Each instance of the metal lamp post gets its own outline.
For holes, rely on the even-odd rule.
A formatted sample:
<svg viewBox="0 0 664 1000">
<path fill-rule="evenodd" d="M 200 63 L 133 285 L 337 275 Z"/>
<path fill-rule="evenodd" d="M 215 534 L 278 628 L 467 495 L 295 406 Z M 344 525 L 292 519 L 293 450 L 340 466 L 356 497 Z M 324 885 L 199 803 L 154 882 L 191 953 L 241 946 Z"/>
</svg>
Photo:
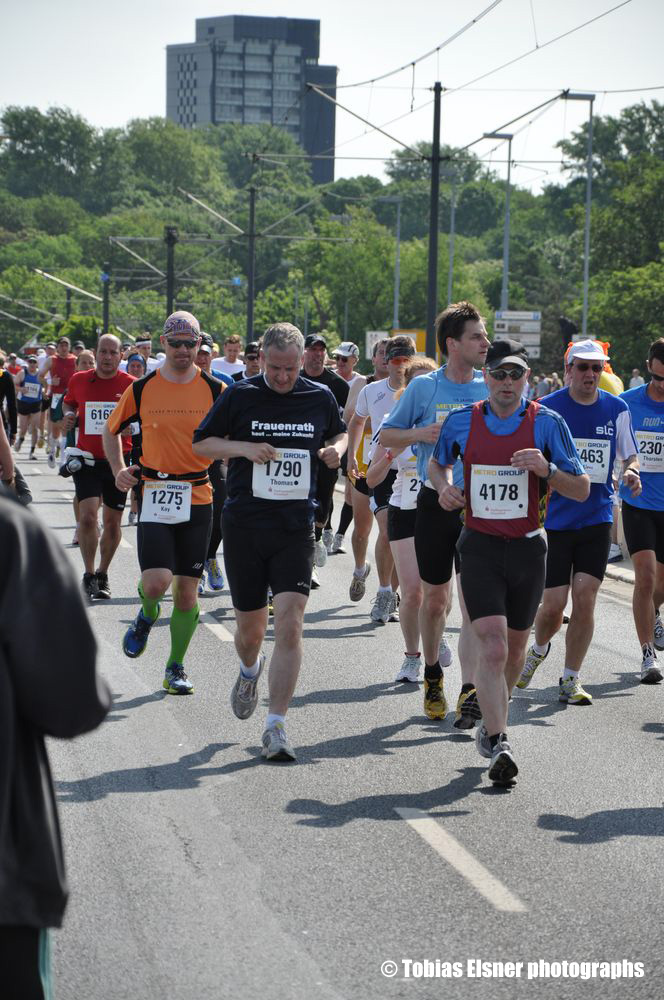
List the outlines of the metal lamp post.
<svg viewBox="0 0 664 1000">
<path fill-rule="evenodd" d="M 511 149 L 513 134 L 498 132 L 484 133 L 484 138 L 507 140 L 508 144 L 507 173 L 503 250 L 503 265 L 500 307 L 501 311 L 507 310 L 508 306 L 509 251 L 510 215 L 511 175 Z"/>
<path fill-rule="evenodd" d="M 591 93 L 566 92 L 563 96 L 565 100 L 588 101 L 589 105 L 586 194 L 584 244 L 583 308 L 582 319 L 582 334 L 585 339 L 587 335 L 588 299 L 589 282 L 590 230 L 591 197 L 592 191 L 592 153 L 593 131 L 593 106 L 596 95 Z"/>
<path fill-rule="evenodd" d="M 400 288 L 400 249 L 401 227 L 401 218 L 402 196 L 399 195 L 395 196 L 390 196 L 380 197 L 376 199 L 377 202 L 386 203 L 393 203 L 397 205 L 396 224 L 396 247 L 394 281 L 393 310 L 393 330 L 399 329 L 399 310 Z"/>
</svg>

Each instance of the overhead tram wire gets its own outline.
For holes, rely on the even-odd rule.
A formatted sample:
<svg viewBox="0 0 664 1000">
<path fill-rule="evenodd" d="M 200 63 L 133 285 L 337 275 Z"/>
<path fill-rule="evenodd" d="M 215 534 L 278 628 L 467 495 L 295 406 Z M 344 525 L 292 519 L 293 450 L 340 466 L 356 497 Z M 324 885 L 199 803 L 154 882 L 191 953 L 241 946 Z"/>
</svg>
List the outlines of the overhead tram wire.
<svg viewBox="0 0 664 1000">
<path fill-rule="evenodd" d="M 374 131 L 378 131 L 387 138 L 406 149 L 414 155 L 422 160 L 427 159 L 412 147 L 391 135 L 350 109 L 346 107 L 316 86 L 310 83 L 306 86 L 328 101 L 351 115 L 370 127 Z"/>
</svg>

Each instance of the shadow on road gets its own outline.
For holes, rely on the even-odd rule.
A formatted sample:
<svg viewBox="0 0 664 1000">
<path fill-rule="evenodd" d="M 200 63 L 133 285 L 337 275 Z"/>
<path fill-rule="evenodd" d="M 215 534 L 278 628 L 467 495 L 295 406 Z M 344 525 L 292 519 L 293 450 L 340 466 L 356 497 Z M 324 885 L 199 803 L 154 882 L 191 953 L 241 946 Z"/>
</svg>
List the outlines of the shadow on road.
<svg viewBox="0 0 664 1000">
<path fill-rule="evenodd" d="M 593 813 L 581 818 L 560 814 L 541 814 L 537 825 L 542 829 L 561 832 L 566 834 L 557 838 L 560 843 L 581 844 L 593 844 L 607 842 L 623 836 L 655 836 L 664 837 L 664 808 L 656 807 L 643 807 L 643 808 L 608 810 Z"/>
</svg>

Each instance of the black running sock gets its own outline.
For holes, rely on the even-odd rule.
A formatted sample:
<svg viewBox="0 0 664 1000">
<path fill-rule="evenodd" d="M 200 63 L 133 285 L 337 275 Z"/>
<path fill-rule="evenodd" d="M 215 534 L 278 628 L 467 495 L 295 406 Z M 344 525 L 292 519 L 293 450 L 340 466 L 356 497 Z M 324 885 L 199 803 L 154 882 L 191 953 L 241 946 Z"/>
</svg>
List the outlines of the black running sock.
<svg viewBox="0 0 664 1000">
<path fill-rule="evenodd" d="M 466 693 L 474 689 L 475 687 L 476 686 L 472 683 L 469 682 L 462 684 L 461 693 Z"/>
<path fill-rule="evenodd" d="M 440 680 L 443 675 L 439 662 L 432 665 L 426 664 L 425 667 L 424 678 L 429 682 Z"/>
<path fill-rule="evenodd" d="M 498 742 L 502 740 L 507 740 L 507 733 L 499 733 L 488 737 L 492 751 Z"/>
<path fill-rule="evenodd" d="M 349 526 L 353 519 L 353 506 L 345 502 L 340 513 L 339 525 L 337 533 L 344 536 Z"/>
</svg>

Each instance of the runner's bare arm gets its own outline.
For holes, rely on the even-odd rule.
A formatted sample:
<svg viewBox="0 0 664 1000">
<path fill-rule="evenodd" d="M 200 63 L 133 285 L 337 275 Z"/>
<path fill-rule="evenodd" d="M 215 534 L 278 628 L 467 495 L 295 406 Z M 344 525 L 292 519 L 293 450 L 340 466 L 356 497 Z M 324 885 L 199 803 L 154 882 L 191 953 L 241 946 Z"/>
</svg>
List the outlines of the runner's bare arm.
<svg viewBox="0 0 664 1000">
<path fill-rule="evenodd" d="M 588 498 L 590 491 L 590 479 L 587 474 L 577 475 L 557 469 L 548 481 L 552 489 L 556 490 L 560 495 L 582 502 Z M 549 477 L 549 462 L 538 448 L 521 449 L 514 453 L 511 460 L 511 466 L 526 469 L 544 479 Z"/>
<path fill-rule="evenodd" d="M 339 467 L 341 458 L 346 451 L 348 440 L 348 435 L 344 431 L 326 442 L 325 447 L 320 449 L 317 453 L 318 458 L 329 468 L 334 469 Z"/>
<path fill-rule="evenodd" d="M 263 464 L 276 458 L 277 453 L 275 448 L 267 442 L 255 442 L 235 441 L 225 438 L 212 436 L 193 443 L 193 453 L 215 460 L 220 459 L 227 461 L 232 458 L 243 457 L 257 464 Z"/>
<path fill-rule="evenodd" d="M 383 427 L 379 438 L 380 444 L 387 448 L 400 450 L 416 442 L 423 442 L 429 444 L 435 444 L 439 437 L 441 424 L 432 423 L 422 426 L 404 429 L 389 427 Z"/>
</svg>

